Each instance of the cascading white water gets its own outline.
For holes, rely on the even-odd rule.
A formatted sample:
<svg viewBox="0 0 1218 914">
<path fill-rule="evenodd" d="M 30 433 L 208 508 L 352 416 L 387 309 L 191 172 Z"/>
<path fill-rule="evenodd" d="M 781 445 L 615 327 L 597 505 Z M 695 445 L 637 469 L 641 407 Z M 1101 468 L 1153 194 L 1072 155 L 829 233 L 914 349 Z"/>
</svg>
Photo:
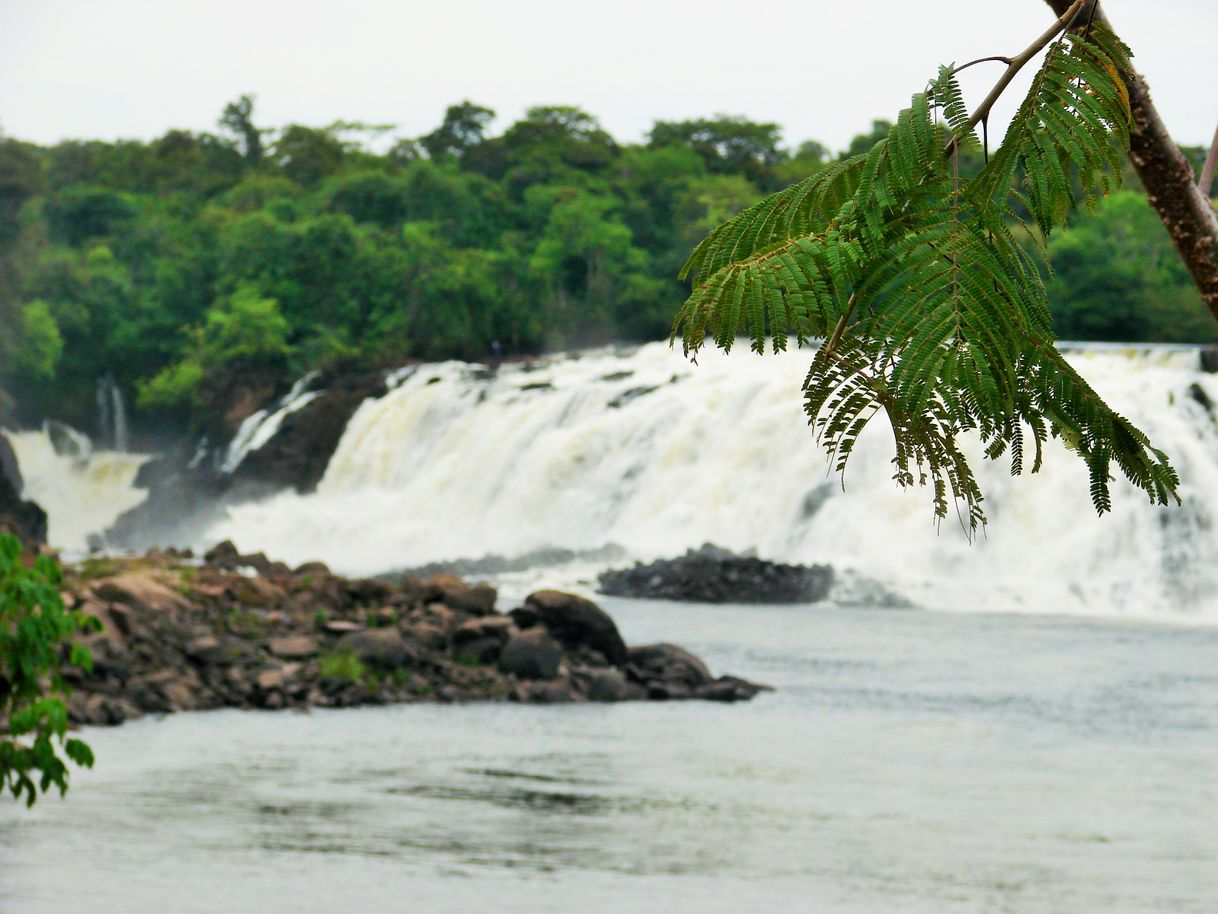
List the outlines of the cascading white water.
<svg viewBox="0 0 1218 914">
<path fill-rule="evenodd" d="M 1214 421 L 1187 391 L 1194 383 L 1218 402 L 1218 379 L 1199 373 L 1195 349 L 1086 347 L 1070 357 L 1097 389 L 1169 452 L 1183 480 L 1183 507 L 1155 508 L 1122 480 L 1114 488 L 1114 512 L 1098 519 L 1090 506 L 1085 466 L 1054 443 L 1041 474 L 1011 479 L 1005 462 L 985 465 L 981 473 L 991 523 L 987 533 L 971 545 L 955 523 L 933 524 L 927 491 L 898 489 L 892 481 L 890 440 L 879 422 L 865 432 L 851 460 L 844 494 L 808 430 L 798 391 L 810 357 L 806 350 L 773 357 L 707 352 L 694 367 L 661 343 L 625 353 L 602 350 L 531 367 L 505 366 L 490 378 L 476 367 L 454 362 L 424 367 L 406 376 L 387 396 L 364 403 L 351 421 L 316 494 L 287 493 L 231 509 L 227 520 L 207 531 L 200 544 L 223 538 L 295 562 L 317 557 L 350 574 L 494 553 L 511 556 L 549 545 L 582 550 L 618 543 L 637 559 L 671 556 L 707 541 L 775 559 L 829 563 L 877 580 L 923 606 L 964 609 L 1136 614 L 1218 620 L 1218 433 Z"/>
<path fill-rule="evenodd" d="M 121 514 L 142 502 L 147 493 L 133 484 L 140 467 L 150 456 L 109 450 L 94 450 L 87 437 L 59 423 L 57 428 L 45 427 L 40 431 L 4 432 L 13 448 L 24 483 L 22 497 L 34 501 L 46 511 L 48 520 L 48 543 L 71 554 L 86 551 L 90 534 L 99 534 L 111 525 Z"/>
<path fill-rule="evenodd" d="M 268 410 L 259 410 L 244 420 L 227 448 L 221 468 L 224 473 L 232 473 L 250 453 L 259 449 L 273 438 L 288 415 L 301 409 L 321 395 L 321 391 L 309 391 L 309 387 L 318 377 L 317 372 L 310 372 L 295 382 L 290 391 Z"/>
</svg>

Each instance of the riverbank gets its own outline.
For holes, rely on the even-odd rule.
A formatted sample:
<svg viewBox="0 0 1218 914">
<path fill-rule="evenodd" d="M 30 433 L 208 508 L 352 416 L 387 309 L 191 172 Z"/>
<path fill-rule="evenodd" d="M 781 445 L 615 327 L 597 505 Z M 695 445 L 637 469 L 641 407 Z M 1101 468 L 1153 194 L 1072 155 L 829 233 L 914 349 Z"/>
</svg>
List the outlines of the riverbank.
<svg viewBox="0 0 1218 914">
<path fill-rule="evenodd" d="M 336 575 L 318 561 L 291 568 L 262 554 L 243 555 L 224 542 L 197 560 L 187 552 L 152 550 L 137 558 L 96 557 L 66 568 L 66 602 L 101 620 L 102 630 L 83 638 L 95 657 L 92 673 L 74 680 L 69 712 L 75 724 L 114 725 L 146 714 L 217 708 L 344 707 L 368 704 L 499 701 L 547 703 L 700 699 L 733 702 L 753 698 L 763 687 L 732 676 L 714 677 L 700 659 L 673 644 L 626 645 L 612 619 L 590 600 L 557 591 L 537 591 L 507 614 L 496 608 L 496 588 L 451 576 L 353 579 Z"/>
</svg>

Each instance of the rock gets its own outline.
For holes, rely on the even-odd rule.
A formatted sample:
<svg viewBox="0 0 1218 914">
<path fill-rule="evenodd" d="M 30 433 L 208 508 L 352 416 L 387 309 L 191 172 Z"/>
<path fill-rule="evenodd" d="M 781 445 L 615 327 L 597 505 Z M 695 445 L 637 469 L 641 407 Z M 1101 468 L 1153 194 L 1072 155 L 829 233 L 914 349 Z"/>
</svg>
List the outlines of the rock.
<svg viewBox="0 0 1218 914">
<path fill-rule="evenodd" d="M 43 509 L 33 502 L 21 499 L 23 483 L 15 455 L 7 438 L 0 432 L 0 532 L 10 532 L 25 543 L 36 545 L 46 543 L 47 517 Z"/>
<path fill-rule="evenodd" d="M 562 657 L 562 646 L 543 629 L 537 627 L 514 634 L 503 647 L 499 657 L 499 668 L 502 672 L 512 674 L 524 679 L 535 679 L 548 680 L 556 677 Z"/>
<path fill-rule="evenodd" d="M 379 606 L 385 604 L 392 596 L 394 592 L 393 586 L 384 581 L 376 579 L 357 579 L 346 582 L 346 589 L 350 598 L 355 604 L 367 606 L 374 605 Z"/>
<path fill-rule="evenodd" d="M 758 685 L 736 677 L 724 676 L 718 679 L 695 688 L 690 695 L 696 699 L 726 702 L 732 702 L 748 700 L 752 698 L 761 691 L 770 691 L 769 687 Z"/>
<path fill-rule="evenodd" d="M 486 616 L 468 620 L 457 627 L 452 633 L 452 642 L 455 646 L 477 640 L 490 638 L 502 645 L 509 639 L 514 627 L 511 618 L 506 616 Z"/>
<path fill-rule="evenodd" d="M 588 699 L 597 702 L 617 702 L 642 699 L 646 697 L 646 691 L 639 685 L 629 682 L 621 671 L 615 668 L 593 671 L 588 677 L 585 688 Z"/>
<path fill-rule="evenodd" d="M 501 654 L 504 642 L 496 637 L 483 637 L 466 641 L 459 645 L 454 645 L 453 656 L 458 663 L 470 663 L 480 665 L 494 663 Z"/>
<path fill-rule="evenodd" d="M 232 586 L 233 597 L 243 606 L 257 608 L 267 608 L 278 605 L 285 596 L 285 590 L 263 577 L 242 577 L 236 579 Z"/>
<path fill-rule="evenodd" d="M 320 642 L 317 637 L 306 635 L 295 635 L 275 638 L 271 639 L 268 644 L 268 650 L 275 656 L 285 659 L 293 660 L 304 659 L 314 656 L 319 652 Z"/>
<path fill-rule="evenodd" d="M 259 448 L 248 454 L 234 472 L 235 479 L 293 487 L 302 494 L 313 491 L 322 477 L 352 415 L 365 400 L 382 396 L 387 392 L 383 371 L 352 371 L 348 369 L 322 373 L 310 385 L 310 389 L 322 392 L 300 409 L 286 415 L 274 436 Z"/>
<path fill-rule="evenodd" d="M 223 666 L 230 665 L 238 660 L 242 652 L 239 645 L 229 642 L 222 642 L 214 636 L 206 635 L 194 638 L 187 643 L 184 648 L 186 655 L 196 662 L 213 666 Z"/>
<path fill-rule="evenodd" d="M 497 596 L 497 590 L 485 582 L 470 585 L 454 575 L 443 574 L 435 576 L 426 582 L 427 590 L 426 602 L 441 602 L 452 608 L 477 615 L 487 615 L 493 612 Z"/>
<path fill-rule="evenodd" d="M 231 540 L 224 540 L 205 552 L 203 558 L 206 564 L 222 569 L 234 569 L 237 565 L 237 561 L 239 557 L 239 552 Z"/>
<path fill-rule="evenodd" d="M 678 646 L 666 643 L 634 646 L 629 649 L 629 670 L 636 680 L 646 684 L 658 681 L 667 684 L 695 688 L 714 681 L 707 667 L 698 657 Z"/>
<path fill-rule="evenodd" d="M 1218 347 L 1212 346 L 1208 346 L 1200 349 L 1200 370 L 1206 373 L 1218 373 Z"/>
<path fill-rule="evenodd" d="M 364 631 L 367 627 L 361 623 L 348 620 L 332 620 L 324 623 L 324 631 L 330 634 L 343 635 L 355 632 Z"/>
<path fill-rule="evenodd" d="M 186 611 L 191 608 L 190 602 L 175 589 L 167 585 L 158 573 L 150 571 L 130 571 L 95 582 L 92 588 L 94 594 L 102 600 L 126 604 L 133 608 L 156 613 L 170 613 Z"/>
<path fill-rule="evenodd" d="M 623 666 L 627 659 L 627 648 L 615 624 L 609 616 L 594 603 L 576 595 L 553 590 L 542 590 L 529 595 L 525 601 L 525 609 L 530 610 L 558 641 L 568 648 L 587 646 L 599 652 L 613 666 Z"/>
<path fill-rule="evenodd" d="M 578 692 L 571 681 L 565 677 L 549 681 L 538 681 L 529 683 L 524 697 L 529 703 L 546 704 L 559 704 L 583 701 L 584 697 Z"/>
<path fill-rule="evenodd" d="M 312 561 L 301 564 L 292 573 L 299 577 L 310 576 L 331 576 L 331 572 L 328 566 L 324 562 L 316 561 Z"/>
<path fill-rule="evenodd" d="M 418 622 L 405 628 L 404 634 L 424 648 L 440 651 L 446 649 L 450 638 L 443 629 L 429 622 Z"/>
<path fill-rule="evenodd" d="M 682 557 L 603 572 L 599 578 L 599 591 L 609 595 L 639 598 L 716 603 L 802 603 L 819 601 L 827 596 L 834 580 L 833 568 L 826 565 L 790 565 L 766 561 L 753 556 L 740 556 L 706 543 L 698 550 L 690 550 Z"/>
<path fill-rule="evenodd" d="M 335 646 L 335 650 L 340 653 L 350 653 L 363 663 L 384 670 L 391 670 L 412 665 L 418 660 L 414 650 L 402 637 L 398 630 L 390 628 L 382 628 L 349 633 L 339 639 Z"/>
</svg>

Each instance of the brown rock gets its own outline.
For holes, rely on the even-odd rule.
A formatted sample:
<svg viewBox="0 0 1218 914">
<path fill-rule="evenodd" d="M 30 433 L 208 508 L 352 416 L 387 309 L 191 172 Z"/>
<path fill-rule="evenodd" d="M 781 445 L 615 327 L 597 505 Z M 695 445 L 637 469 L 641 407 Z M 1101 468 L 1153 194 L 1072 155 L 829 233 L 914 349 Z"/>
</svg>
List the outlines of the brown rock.
<svg viewBox="0 0 1218 914">
<path fill-rule="evenodd" d="M 263 577 L 252 577 L 238 576 L 233 581 L 231 589 L 235 599 L 244 606 L 256 608 L 267 608 L 277 605 L 285 597 L 285 592 L 282 588 Z"/>
<path fill-rule="evenodd" d="M 627 681 L 623 673 L 614 667 L 593 672 L 588 678 L 586 689 L 588 700 L 599 702 L 618 702 L 632 700 L 640 700 L 646 697 L 646 692 L 641 686 Z"/>
<path fill-rule="evenodd" d="M 497 589 L 484 582 L 472 585 L 468 584 L 458 577 L 450 574 L 440 574 L 427 581 L 426 602 L 442 602 L 455 609 L 478 615 L 486 615 L 493 612 L 497 596 Z"/>
<path fill-rule="evenodd" d="M 447 634 L 440 627 L 428 622 L 418 622 L 405 628 L 404 634 L 423 647 L 432 650 L 443 650 L 447 648 L 449 639 Z"/>
<path fill-rule="evenodd" d="M 397 669 L 413 664 L 417 659 L 415 649 L 404 640 L 400 632 L 391 628 L 382 628 L 349 633 L 338 640 L 335 646 L 335 651 L 350 653 L 363 663 L 385 670 Z"/>
<path fill-rule="evenodd" d="M 320 648 L 320 639 L 314 636 L 306 635 L 293 635 L 270 639 L 268 649 L 272 655 L 282 658 L 292 660 L 309 658 L 317 654 Z"/>
<path fill-rule="evenodd" d="M 613 666 L 623 666 L 627 660 L 626 646 L 613 620 L 593 602 L 577 595 L 551 590 L 542 590 L 529 595 L 525 602 L 525 609 L 534 612 L 539 622 L 546 627 L 561 644 L 570 649 L 585 646 L 597 651 Z"/>
<path fill-rule="evenodd" d="M 562 648 L 545 630 L 537 628 L 513 634 L 503 647 L 499 659 L 499 667 L 501 671 L 526 679 L 537 679 L 548 680 L 556 677 L 562 657 Z"/>
<path fill-rule="evenodd" d="M 366 626 L 361 623 L 348 620 L 331 620 L 324 623 L 324 630 L 328 633 L 342 635 L 365 630 Z"/>
<path fill-rule="evenodd" d="M 628 650 L 631 676 L 647 685 L 657 682 L 676 687 L 695 688 L 711 682 L 713 678 L 705 664 L 697 657 L 684 649 L 668 643 L 634 646 Z"/>
<path fill-rule="evenodd" d="M 123 603 L 134 608 L 157 613 L 169 613 L 189 610 L 192 604 L 176 590 L 167 584 L 163 574 L 151 571 L 131 571 L 98 581 L 92 587 L 93 593 L 102 600 Z"/>
</svg>

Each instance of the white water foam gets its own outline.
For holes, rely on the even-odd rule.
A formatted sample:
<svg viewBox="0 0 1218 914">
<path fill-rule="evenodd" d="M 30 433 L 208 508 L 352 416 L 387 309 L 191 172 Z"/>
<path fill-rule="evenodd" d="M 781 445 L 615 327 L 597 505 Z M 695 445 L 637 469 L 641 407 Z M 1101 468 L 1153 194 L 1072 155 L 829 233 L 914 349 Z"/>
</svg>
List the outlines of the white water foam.
<svg viewBox="0 0 1218 914">
<path fill-rule="evenodd" d="M 1087 347 L 1074 350 L 1069 358 L 1105 397 L 1169 452 L 1182 479 L 1183 507 L 1155 508 L 1123 480 L 1114 485 L 1113 514 L 1097 519 L 1089 501 L 1086 469 L 1079 460 L 1052 443 L 1041 474 L 1012 479 L 1004 461 L 979 469 L 991 522 L 987 534 L 971 545 L 955 523 L 933 524 L 927 491 L 898 489 L 891 479 L 891 441 L 879 421 L 865 432 L 852 457 L 845 493 L 812 438 L 801 410 L 800 385 L 811 356 L 805 351 L 761 358 L 746 351 L 705 353 L 696 367 L 663 344 L 626 352 L 599 350 L 534 366 L 505 366 L 490 378 L 478 367 L 450 361 L 414 371 L 386 396 L 363 404 L 353 418 L 315 494 L 286 493 L 235 508 L 199 541 L 200 545 L 231 537 L 242 549 L 261 549 L 292 562 L 320 558 L 346 573 L 365 573 L 483 554 L 517 555 L 548 545 L 580 550 L 617 543 L 639 560 L 674 555 L 707 541 L 789 562 L 827 562 L 878 581 L 922 605 L 949 609 L 1117 614 L 1218 621 L 1218 533 L 1218 427 L 1187 391 L 1195 383 L 1218 403 L 1218 379 L 1198 372 L 1196 350 L 1167 347 Z"/>
<path fill-rule="evenodd" d="M 140 466 L 149 459 L 148 455 L 93 449 L 84 436 L 70 430 L 75 447 L 75 453 L 57 453 L 46 429 L 37 431 L 4 432 L 13 447 L 24 484 L 22 497 L 35 501 L 46 511 L 48 519 L 48 543 L 68 553 L 82 553 L 87 550 L 89 536 L 103 531 L 116 521 L 121 514 L 141 503 L 148 493 L 133 485 Z"/>
<path fill-rule="evenodd" d="M 233 473 L 249 454 L 259 449 L 273 438 L 287 416 L 303 408 L 319 396 L 321 391 L 308 391 L 309 386 L 318 376 L 316 372 L 310 372 L 297 380 L 288 393 L 269 410 L 258 410 L 242 422 L 227 449 L 221 466 L 222 472 Z"/>
</svg>

